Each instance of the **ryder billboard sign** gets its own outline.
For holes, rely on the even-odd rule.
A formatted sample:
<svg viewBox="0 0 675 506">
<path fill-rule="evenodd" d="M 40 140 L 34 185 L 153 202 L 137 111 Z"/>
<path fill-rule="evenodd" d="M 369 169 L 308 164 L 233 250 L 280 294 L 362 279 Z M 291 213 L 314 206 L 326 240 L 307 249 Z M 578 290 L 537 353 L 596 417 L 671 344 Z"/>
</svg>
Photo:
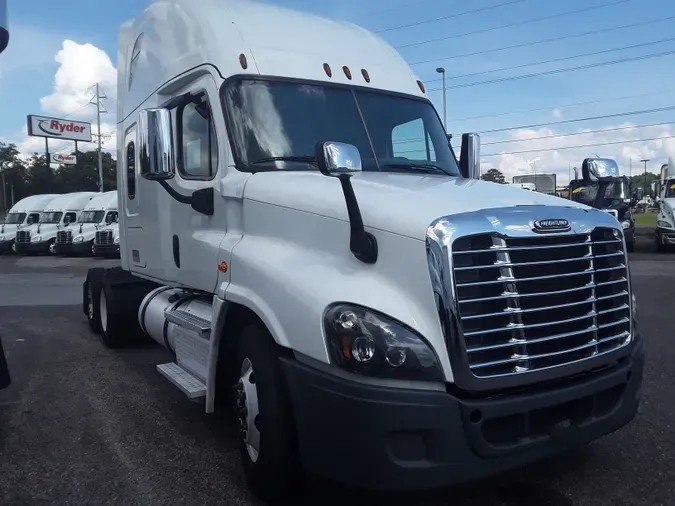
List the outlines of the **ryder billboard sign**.
<svg viewBox="0 0 675 506">
<path fill-rule="evenodd" d="M 32 115 L 27 116 L 27 125 L 28 135 L 33 136 L 75 141 L 92 142 L 91 124 L 86 122 L 81 122 L 64 119 Z"/>
<path fill-rule="evenodd" d="M 72 155 L 57 153 L 50 155 L 51 163 L 56 164 L 70 165 L 74 165 L 77 163 L 77 159 L 75 155 Z"/>
</svg>

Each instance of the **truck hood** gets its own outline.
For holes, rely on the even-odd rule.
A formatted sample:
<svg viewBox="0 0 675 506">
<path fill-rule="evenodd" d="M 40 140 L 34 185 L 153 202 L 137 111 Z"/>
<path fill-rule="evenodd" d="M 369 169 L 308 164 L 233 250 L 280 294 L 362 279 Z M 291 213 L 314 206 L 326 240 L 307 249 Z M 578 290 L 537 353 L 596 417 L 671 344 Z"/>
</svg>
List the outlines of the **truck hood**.
<svg viewBox="0 0 675 506">
<path fill-rule="evenodd" d="M 587 206 L 573 201 L 491 182 L 435 175 L 398 174 L 374 172 L 362 172 L 354 175 L 351 179 L 366 227 L 382 230 L 417 239 L 424 240 L 429 224 L 439 217 L 485 209 L 518 206 L 554 206 L 591 209 Z M 295 209 L 323 216 L 347 221 L 348 217 L 344 198 L 339 181 L 316 172 L 276 172 L 258 172 L 248 179 L 244 191 L 244 199 Z"/>
<path fill-rule="evenodd" d="M 24 231 L 30 231 L 32 237 L 38 235 L 51 238 L 56 236 L 57 232 L 61 230 L 74 230 L 72 225 L 67 227 L 62 226 L 58 227 L 57 224 L 40 224 L 38 233 L 38 225 L 33 224 L 29 226 L 18 229 Z"/>
</svg>

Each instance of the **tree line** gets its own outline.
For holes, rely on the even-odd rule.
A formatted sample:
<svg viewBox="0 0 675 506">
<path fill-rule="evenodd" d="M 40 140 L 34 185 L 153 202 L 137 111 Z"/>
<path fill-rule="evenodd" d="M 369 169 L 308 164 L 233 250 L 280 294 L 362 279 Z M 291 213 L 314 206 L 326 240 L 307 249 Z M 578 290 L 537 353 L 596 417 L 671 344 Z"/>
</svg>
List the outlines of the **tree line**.
<svg viewBox="0 0 675 506">
<path fill-rule="evenodd" d="M 99 191 L 98 162 L 98 151 L 77 152 L 77 163 L 73 165 L 49 165 L 44 154 L 35 153 L 27 159 L 20 157 L 16 144 L 0 142 L 0 212 L 9 208 L 24 197 L 37 194 L 54 193 L 59 194 L 80 191 Z M 105 191 L 116 190 L 116 162 L 110 153 L 103 152 L 103 174 Z"/>
</svg>

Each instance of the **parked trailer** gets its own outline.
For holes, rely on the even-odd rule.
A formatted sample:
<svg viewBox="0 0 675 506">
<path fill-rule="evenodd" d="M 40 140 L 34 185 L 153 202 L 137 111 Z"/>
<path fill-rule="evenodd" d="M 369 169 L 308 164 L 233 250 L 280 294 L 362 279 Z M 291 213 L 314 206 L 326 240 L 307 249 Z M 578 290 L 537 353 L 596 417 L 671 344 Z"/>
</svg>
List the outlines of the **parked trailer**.
<svg viewBox="0 0 675 506">
<path fill-rule="evenodd" d="M 74 192 L 58 196 L 51 200 L 41 214 L 39 222 L 17 231 L 15 237 L 15 251 L 20 254 L 55 253 L 55 243 L 58 232 L 74 226 L 85 206 L 98 193 L 92 192 Z"/>
<path fill-rule="evenodd" d="M 55 252 L 61 254 L 89 255 L 94 254 L 94 246 L 95 238 L 99 230 L 118 221 L 118 201 L 117 190 L 97 194 L 88 202 L 74 225 L 65 230 L 59 230 L 56 235 Z"/>
<path fill-rule="evenodd" d="M 43 211 L 52 200 L 59 196 L 56 194 L 41 194 L 23 198 L 10 209 L 4 221 L 0 226 L 0 254 L 15 251 L 15 240 L 17 231 L 32 224 L 37 224 Z"/>
<path fill-rule="evenodd" d="M 638 330 L 623 231 L 613 216 L 582 204 L 479 180 L 479 136 L 464 133 L 458 164 L 439 117 L 412 69 L 387 42 L 360 27 L 263 3 L 229 0 L 160 0 L 149 5 L 138 18 L 121 26 L 117 96 L 121 268 L 90 270 L 83 285 L 83 311 L 106 347 L 124 346 L 141 330 L 172 352 L 176 359 L 156 368 L 189 398 L 203 403 L 206 414 L 224 406 L 234 391 L 243 466 L 250 487 L 265 500 L 285 498 L 305 471 L 346 483 L 387 490 L 438 488 L 519 466 L 594 440 L 632 421 L 640 399 L 644 354 Z M 397 149 L 402 139 L 425 138 L 429 147 L 410 158 Z"/>
</svg>

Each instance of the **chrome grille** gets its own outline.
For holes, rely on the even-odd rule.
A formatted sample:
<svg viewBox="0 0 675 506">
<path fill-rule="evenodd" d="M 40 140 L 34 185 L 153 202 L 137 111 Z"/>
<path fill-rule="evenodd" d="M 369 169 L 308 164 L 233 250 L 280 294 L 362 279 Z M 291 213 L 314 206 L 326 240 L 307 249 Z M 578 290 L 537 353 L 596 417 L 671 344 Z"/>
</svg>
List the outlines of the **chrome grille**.
<svg viewBox="0 0 675 506">
<path fill-rule="evenodd" d="M 615 236 L 615 229 L 599 228 L 587 234 L 514 238 L 489 233 L 458 238 L 452 245 L 453 266 L 456 296 L 470 371 L 477 377 L 490 377 L 520 373 L 558 366 L 610 352 L 629 343 L 631 327 L 630 296 L 626 256 L 622 239 Z"/>
<path fill-rule="evenodd" d="M 72 235 L 72 231 L 68 230 L 69 231 L 58 231 L 56 237 L 56 243 L 59 244 L 72 244 L 73 239 Z"/>
<path fill-rule="evenodd" d="M 17 231 L 16 236 L 16 243 L 19 244 L 30 244 L 31 240 L 31 232 L 29 231 L 23 230 L 25 231 Z"/>
<path fill-rule="evenodd" d="M 103 246 L 109 245 L 113 245 L 113 232 L 110 230 L 106 230 L 104 231 L 97 231 L 95 237 L 95 244 Z"/>
</svg>

